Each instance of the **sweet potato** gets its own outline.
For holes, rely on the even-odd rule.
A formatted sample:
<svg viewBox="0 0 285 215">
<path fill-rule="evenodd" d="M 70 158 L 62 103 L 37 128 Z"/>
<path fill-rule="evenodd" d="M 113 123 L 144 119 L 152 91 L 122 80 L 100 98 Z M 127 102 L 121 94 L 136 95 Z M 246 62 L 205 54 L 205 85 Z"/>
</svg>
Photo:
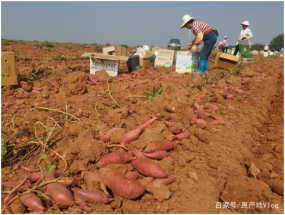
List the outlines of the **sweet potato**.
<svg viewBox="0 0 285 215">
<path fill-rule="evenodd" d="M 161 150 L 165 150 L 167 151 L 172 149 L 177 145 L 173 142 L 169 141 L 157 141 L 150 143 L 144 150 L 144 152 L 148 153 L 157 151 Z"/>
<path fill-rule="evenodd" d="M 47 187 L 46 194 L 50 196 L 55 204 L 59 206 L 65 207 L 66 206 L 71 206 L 69 205 L 73 204 L 74 200 L 72 193 L 63 185 L 59 183 L 51 183 L 47 185 Z"/>
<path fill-rule="evenodd" d="M 241 89 L 235 88 L 234 91 L 242 95 L 246 95 L 250 94 L 250 93 Z"/>
<path fill-rule="evenodd" d="M 117 151 L 119 152 L 113 152 L 106 155 L 101 158 L 99 162 L 96 163 L 97 167 L 101 168 L 109 164 L 125 164 L 133 160 L 135 158 L 128 153 L 126 152 Z"/>
<path fill-rule="evenodd" d="M 173 124 L 174 126 L 174 122 L 166 121 L 164 121 L 165 125 L 168 127 L 172 126 Z"/>
<path fill-rule="evenodd" d="M 21 166 L 21 170 L 22 169 L 27 172 L 39 172 L 40 170 L 41 169 L 36 169 L 31 167 Z"/>
<path fill-rule="evenodd" d="M 138 158 L 132 161 L 131 163 L 134 168 L 140 173 L 146 176 L 149 176 L 157 178 L 162 178 L 167 176 L 167 174 L 165 170 L 164 170 L 156 163 L 154 161 L 144 157 L 138 157 Z"/>
<path fill-rule="evenodd" d="M 42 180 L 43 177 L 42 172 L 38 172 L 30 174 L 30 179 L 32 182 L 36 182 L 40 180 Z M 47 181 L 52 180 L 56 178 L 56 175 L 55 170 L 50 171 L 52 172 L 45 171 L 44 174 L 44 179 Z"/>
<path fill-rule="evenodd" d="M 206 126 L 207 124 L 207 122 L 203 119 L 198 119 L 197 117 L 193 117 L 193 119 L 197 124 L 201 124 Z"/>
<path fill-rule="evenodd" d="M 232 81 L 232 80 L 227 79 L 226 78 L 225 83 L 230 84 L 234 83 Z"/>
<path fill-rule="evenodd" d="M 107 204 L 110 200 L 108 196 L 104 193 L 100 191 L 94 190 L 77 189 L 76 191 L 75 189 L 74 196 L 75 202 L 80 205 L 81 203 L 85 202 L 98 203 L 102 203 Z"/>
<path fill-rule="evenodd" d="M 8 195 L 4 197 L 3 202 L 5 204 L 9 202 L 10 200 L 14 198 L 16 194 L 8 194 Z"/>
<path fill-rule="evenodd" d="M 106 185 L 104 184 L 102 179 L 98 173 L 98 172 L 83 171 L 81 174 L 85 183 L 86 183 L 88 187 L 91 183 L 96 182 L 100 183 L 100 187 L 103 192 L 107 195 L 109 195 L 108 191 L 107 190 Z"/>
<path fill-rule="evenodd" d="M 159 150 L 154 152 L 148 153 L 143 153 L 144 156 L 152 159 L 162 159 L 168 155 L 168 153 L 164 150 Z"/>
<path fill-rule="evenodd" d="M 139 126 L 140 128 L 144 129 L 148 126 L 152 124 L 157 118 L 153 118 L 151 119 Z"/>
<path fill-rule="evenodd" d="M 187 139 L 190 135 L 189 131 L 185 128 L 182 128 L 182 133 L 181 133 L 177 135 L 175 135 L 175 138 L 180 141 L 184 139 Z"/>
<path fill-rule="evenodd" d="M 202 119 L 206 119 L 209 115 L 209 114 L 205 112 L 204 108 L 201 106 L 197 108 L 197 110 L 196 114 L 198 118 Z"/>
<path fill-rule="evenodd" d="M 106 143 L 110 141 L 111 134 L 115 131 L 121 128 L 113 128 L 109 130 L 104 136 L 100 137 L 100 141 L 101 140 Z"/>
<path fill-rule="evenodd" d="M 5 214 L 12 214 L 10 210 L 7 208 L 4 209 Z"/>
<path fill-rule="evenodd" d="M 164 184 L 164 185 L 168 185 L 173 182 L 173 180 L 176 178 L 173 176 L 171 176 L 167 178 L 158 178 L 153 181 L 153 183 Z"/>
<path fill-rule="evenodd" d="M 1 185 L 2 186 L 5 188 L 12 188 L 12 189 L 18 186 L 21 182 L 18 182 L 13 181 L 9 182 L 2 182 Z M 28 190 L 31 186 L 31 184 L 27 183 L 23 184 L 23 185 L 19 187 L 18 191 L 22 192 Z"/>
<path fill-rule="evenodd" d="M 206 109 L 215 110 L 213 111 L 217 110 L 217 106 L 213 104 L 209 103 L 207 103 L 204 105 L 204 109 L 208 110 Z"/>
<path fill-rule="evenodd" d="M 36 210 L 42 210 L 44 209 L 43 204 L 41 199 L 33 193 L 29 193 L 31 194 L 26 194 L 20 197 L 20 199 L 24 205 L 28 207 L 30 211 L 31 210 L 33 211 Z"/>
<path fill-rule="evenodd" d="M 234 97 L 234 95 L 232 94 L 228 94 L 226 97 L 226 99 L 233 99 Z"/>
<path fill-rule="evenodd" d="M 140 134 L 142 133 L 143 129 L 139 127 L 134 130 L 127 132 L 122 138 L 120 144 L 124 145 L 138 139 Z"/>
<path fill-rule="evenodd" d="M 145 128 L 153 123 L 157 118 L 153 118 L 151 119 L 139 126 L 134 130 L 127 132 L 122 138 L 120 144 L 124 145 L 138 139 L 139 137 L 139 136 Z"/>
<path fill-rule="evenodd" d="M 32 87 L 33 90 L 42 91 L 42 88 L 40 87 Z"/>
<path fill-rule="evenodd" d="M 135 199 L 142 195 L 144 193 L 145 189 L 142 185 L 138 184 L 137 182 L 126 179 L 123 175 L 107 168 L 103 168 L 99 170 L 99 174 L 103 181 L 113 192 L 114 193 L 124 198 L 129 199 Z"/>
<path fill-rule="evenodd" d="M 40 94 L 40 91 L 38 90 L 33 89 L 31 92 L 36 94 Z"/>
<path fill-rule="evenodd" d="M 134 180 L 134 181 L 138 179 L 139 175 L 137 172 L 131 171 L 133 172 L 127 172 L 125 175 L 125 177 L 129 180 Z"/>
</svg>

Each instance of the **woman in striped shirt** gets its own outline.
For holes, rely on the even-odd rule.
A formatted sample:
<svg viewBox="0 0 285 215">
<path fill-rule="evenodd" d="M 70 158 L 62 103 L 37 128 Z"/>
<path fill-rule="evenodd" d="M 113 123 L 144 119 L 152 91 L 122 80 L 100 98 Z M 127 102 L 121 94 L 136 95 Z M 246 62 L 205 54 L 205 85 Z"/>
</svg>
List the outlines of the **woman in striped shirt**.
<svg viewBox="0 0 285 215">
<path fill-rule="evenodd" d="M 204 47 L 203 45 L 202 51 L 200 55 L 199 66 L 199 70 L 194 73 L 196 74 L 203 73 L 208 71 L 209 64 L 209 60 L 208 59 L 211 52 L 217 40 L 218 35 L 216 31 L 212 29 L 212 27 L 208 24 L 204 22 L 199 21 L 195 21 L 194 17 L 191 17 L 190 15 L 186 15 L 182 17 L 183 23 L 181 27 L 179 28 L 183 28 L 185 27 L 190 30 L 191 28 L 195 36 L 195 38 L 188 46 L 189 49 L 194 49 L 199 45 L 204 42 Z"/>
</svg>

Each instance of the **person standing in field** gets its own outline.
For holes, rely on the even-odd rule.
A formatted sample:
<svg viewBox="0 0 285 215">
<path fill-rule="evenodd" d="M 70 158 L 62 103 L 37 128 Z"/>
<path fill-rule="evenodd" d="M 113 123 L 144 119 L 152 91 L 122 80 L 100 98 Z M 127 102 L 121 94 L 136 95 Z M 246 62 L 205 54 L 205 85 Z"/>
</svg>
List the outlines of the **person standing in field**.
<svg viewBox="0 0 285 215">
<path fill-rule="evenodd" d="M 192 29 L 194 36 L 195 34 L 195 39 L 188 45 L 188 49 L 192 50 L 196 50 L 196 47 L 204 42 L 204 46 L 203 47 L 200 55 L 200 59 L 198 63 L 198 71 L 193 72 L 196 74 L 208 72 L 209 63 L 208 59 L 213 48 L 217 40 L 218 32 L 215 30 L 208 24 L 204 22 L 199 21 L 195 21 L 195 18 L 190 16 L 191 15 L 185 15 L 181 18 L 183 22 L 180 28 L 181 29 L 186 27 L 191 32 Z"/>
<path fill-rule="evenodd" d="M 225 36 L 223 41 L 219 42 L 218 46 L 218 50 L 222 51 L 223 52 L 227 52 L 227 44 L 228 46 L 227 41 L 227 36 Z"/>
<path fill-rule="evenodd" d="M 264 47 L 264 52 L 268 52 L 269 48 L 269 45 L 267 43 Z"/>
<path fill-rule="evenodd" d="M 253 35 L 251 31 L 248 27 L 249 26 L 249 22 L 247 21 L 242 21 L 244 22 L 240 23 L 242 26 L 242 30 L 241 30 L 239 38 L 234 52 L 234 55 L 238 55 L 237 54 L 239 50 L 239 42 L 242 41 L 248 41 L 250 46 L 251 44 L 249 40 L 250 39 L 254 36 Z"/>
</svg>

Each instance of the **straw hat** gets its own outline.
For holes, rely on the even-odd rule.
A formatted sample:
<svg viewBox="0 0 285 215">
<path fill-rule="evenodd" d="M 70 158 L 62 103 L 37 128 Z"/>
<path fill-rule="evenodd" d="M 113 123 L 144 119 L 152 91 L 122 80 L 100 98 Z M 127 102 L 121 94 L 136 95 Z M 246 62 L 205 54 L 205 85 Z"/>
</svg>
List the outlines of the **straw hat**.
<svg viewBox="0 0 285 215">
<path fill-rule="evenodd" d="M 249 22 L 247 21 L 243 21 L 243 22 L 239 24 L 249 26 Z"/>
<path fill-rule="evenodd" d="M 189 16 L 191 15 L 186 14 L 188 15 L 184 15 L 182 18 L 183 23 L 180 28 L 184 28 L 186 23 L 190 21 L 191 19 L 195 19 L 196 18 Z"/>
</svg>

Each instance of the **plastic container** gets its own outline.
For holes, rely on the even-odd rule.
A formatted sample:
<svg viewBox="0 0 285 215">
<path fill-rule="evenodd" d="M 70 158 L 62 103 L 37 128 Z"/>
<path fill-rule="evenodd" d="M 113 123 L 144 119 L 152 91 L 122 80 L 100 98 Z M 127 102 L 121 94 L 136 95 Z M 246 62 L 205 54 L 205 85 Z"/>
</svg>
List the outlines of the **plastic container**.
<svg viewBox="0 0 285 215">
<path fill-rule="evenodd" d="M 135 56 L 130 56 L 127 62 L 128 67 L 128 71 L 131 72 L 136 70 L 139 66 L 139 56 L 137 55 L 133 55 Z"/>
<path fill-rule="evenodd" d="M 247 58 L 251 58 L 250 50 L 250 46 L 248 42 L 249 41 L 241 41 L 239 44 L 239 51 L 242 57 Z"/>
</svg>

